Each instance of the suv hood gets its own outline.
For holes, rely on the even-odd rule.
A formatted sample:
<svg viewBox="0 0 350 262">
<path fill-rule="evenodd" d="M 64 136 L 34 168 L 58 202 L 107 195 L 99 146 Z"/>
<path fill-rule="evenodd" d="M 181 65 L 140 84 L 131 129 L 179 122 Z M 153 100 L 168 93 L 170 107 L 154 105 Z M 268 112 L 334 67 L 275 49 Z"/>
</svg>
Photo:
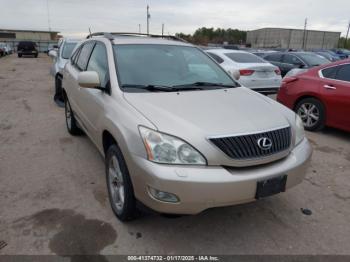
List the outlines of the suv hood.
<svg viewBox="0 0 350 262">
<path fill-rule="evenodd" d="M 162 92 L 136 93 L 130 93 L 124 92 L 125 99 L 151 122 L 152 122 L 159 131 L 180 137 L 186 140 L 186 138 L 193 138 L 194 134 L 200 137 L 227 135 L 232 135 L 258 132 L 290 125 L 286 112 L 272 100 L 243 87 L 239 87 L 226 90 L 222 89 L 202 91 Z"/>
</svg>

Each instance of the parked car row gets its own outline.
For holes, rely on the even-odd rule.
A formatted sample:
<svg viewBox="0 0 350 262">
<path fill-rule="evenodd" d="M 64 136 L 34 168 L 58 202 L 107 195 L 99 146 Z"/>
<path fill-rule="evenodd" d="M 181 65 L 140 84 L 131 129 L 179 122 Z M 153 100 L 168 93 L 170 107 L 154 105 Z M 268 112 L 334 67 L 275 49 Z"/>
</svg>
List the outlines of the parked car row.
<svg viewBox="0 0 350 262">
<path fill-rule="evenodd" d="M 0 56 L 2 56 L 9 55 L 13 53 L 13 49 L 10 44 L 6 43 L 0 42 Z"/>
</svg>

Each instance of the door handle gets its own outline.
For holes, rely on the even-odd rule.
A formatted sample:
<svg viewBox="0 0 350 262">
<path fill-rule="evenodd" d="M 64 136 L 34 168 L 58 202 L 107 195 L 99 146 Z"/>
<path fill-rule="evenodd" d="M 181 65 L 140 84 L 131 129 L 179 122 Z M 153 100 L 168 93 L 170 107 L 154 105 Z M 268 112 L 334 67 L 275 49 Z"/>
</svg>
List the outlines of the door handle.
<svg viewBox="0 0 350 262">
<path fill-rule="evenodd" d="M 324 88 L 331 90 L 336 90 L 337 88 L 331 85 L 324 85 Z"/>
</svg>

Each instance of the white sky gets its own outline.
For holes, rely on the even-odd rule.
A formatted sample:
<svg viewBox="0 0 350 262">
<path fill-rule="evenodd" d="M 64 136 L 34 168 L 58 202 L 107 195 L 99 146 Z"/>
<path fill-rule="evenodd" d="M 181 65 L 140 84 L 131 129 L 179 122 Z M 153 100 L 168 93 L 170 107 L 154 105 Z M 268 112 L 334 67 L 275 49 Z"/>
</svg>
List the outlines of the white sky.
<svg viewBox="0 0 350 262">
<path fill-rule="evenodd" d="M 93 32 L 104 31 L 138 32 L 138 24 L 141 24 L 142 32 L 146 31 L 146 5 L 150 4 L 151 18 L 151 33 L 161 34 L 161 24 L 165 22 L 165 33 L 175 34 L 176 32 L 193 33 L 198 27 L 207 27 L 236 28 L 244 30 L 249 30 L 264 27 L 276 27 L 303 28 L 305 17 L 308 17 L 308 29 L 338 31 L 345 35 L 350 16 L 350 0 L 230 0 L 0 0 L 0 29 L 25 29 L 48 30 L 48 22 L 47 1 L 48 1 L 51 25 L 52 30 L 59 31 L 66 36 L 85 36 L 90 26 Z"/>
</svg>

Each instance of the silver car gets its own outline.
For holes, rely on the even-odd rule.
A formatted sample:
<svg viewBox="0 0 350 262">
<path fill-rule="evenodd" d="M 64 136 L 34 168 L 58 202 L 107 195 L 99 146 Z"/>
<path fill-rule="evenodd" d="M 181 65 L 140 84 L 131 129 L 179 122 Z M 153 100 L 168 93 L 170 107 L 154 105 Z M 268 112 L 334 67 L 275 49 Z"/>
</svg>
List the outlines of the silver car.
<svg viewBox="0 0 350 262">
<path fill-rule="evenodd" d="M 124 221 L 134 218 L 137 200 L 157 212 L 175 214 L 196 214 L 208 208 L 246 203 L 282 192 L 302 182 L 313 150 L 305 136 L 302 122 L 296 114 L 282 105 L 235 82 L 230 75 L 205 53 L 198 48 L 176 38 L 127 34 L 101 34 L 92 35 L 77 47 L 66 66 L 63 75 L 63 90 L 65 98 L 65 115 L 68 132 L 73 135 L 87 134 L 105 158 L 106 178 L 109 198 L 112 209 L 118 218 Z"/>
<path fill-rule="evenodd" d="M 80 40 L 76 39 L 73 39 L 65 38 L 61 40 L 60 39 L 58 51 L 57 49 L 52 49 L 48 51 L 48 55 L 52 57 L 53 59 L 53 63 L 50 69 L 50 74 L 54 77 L 55 81 L 55 91 L 54 100 L 59 106 L 64 107 L 64 100 L 62 94 L 62 72 L 64 67 L 71 55 L 75 47 Z"/>
</svg>

